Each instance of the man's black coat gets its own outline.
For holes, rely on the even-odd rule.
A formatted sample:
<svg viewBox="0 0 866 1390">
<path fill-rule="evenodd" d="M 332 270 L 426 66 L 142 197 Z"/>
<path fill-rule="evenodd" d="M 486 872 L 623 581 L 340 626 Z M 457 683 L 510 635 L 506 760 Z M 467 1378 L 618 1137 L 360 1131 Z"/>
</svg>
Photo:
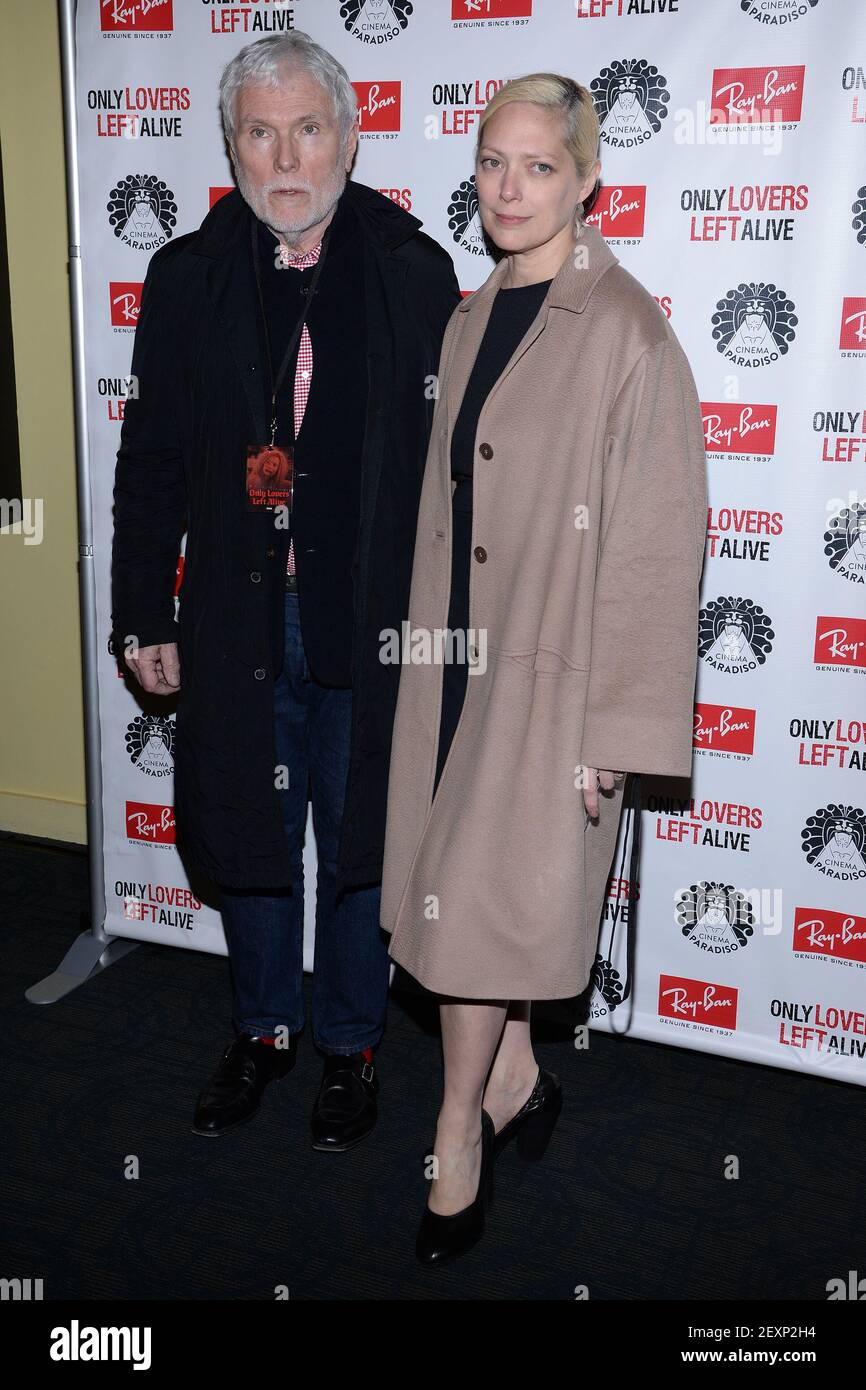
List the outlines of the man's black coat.
<svg viewBox="0 0 866 1390">
<path fill-rule="evenodd" d="M 141 646 L 178 641 L 182 676 L 177 708 L 175 797 L 179 847 L 215 882 L 231 888 L 279 888 L 292 883 L 275 770 L 273 688 L 283 663 L 283 603 L 288 533 L 274 528 L 272 515 L 244 510 L 245 445 L 267 438 L 255 286 L 249 252 L 249 208 L 236 190 L 217 201 L 198 229 L 166 244 L 151 257 L 145 279 L 131 367 L 137 389 L 126 402 L 115 475 L 115 529 L 112 562 L 113 624 L 118 643 L 131 634 Z M 389 758 L 400 666 L 379 661 L 382 629 L 400 629 L 407 615 L 417 511 L 434 402 L 435 380 L 444 328 L 461 296 L 450 257 L 414 217 L 375 190 L 349 180 L 344 191 L 363 239 L 368 382 L 358 541 L 354 560 L 353 701 L 350 760 L 337 873 L 337 892 L 381 879 Z M 187 538 L 178 624 L 173 618 L 176 566 L 184 526 Z M 334 383 L 334 408 L 339 410 L 339 382 Z"/>
</svg>

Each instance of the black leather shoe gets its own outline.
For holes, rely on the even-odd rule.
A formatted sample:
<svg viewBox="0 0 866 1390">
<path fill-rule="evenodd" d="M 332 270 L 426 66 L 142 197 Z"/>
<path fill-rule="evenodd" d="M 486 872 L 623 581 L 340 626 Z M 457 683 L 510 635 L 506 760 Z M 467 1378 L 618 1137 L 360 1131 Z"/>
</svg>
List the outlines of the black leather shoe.
<svg viewBox="0 0 866 1390">
<path fill-rule="evenodd" d="M 498 1156 L 511 1140 L 516 1137 L 518 1154 L 525 1160 L 536 1161 L 543 1157 L 562 1107 L 562 1088 L 558 1077 L 553 1073 L 540 1068 L 534 1089 L 525 1103 L 506 1125 L 494 1135 L 494 1158 Z"/>
<path fill-rule="evenodd" d="M 297 1055 L 297 1035 L 289 1035 L 288 1046 L 282 1047 L 266 1043 L 248 1034 L 240 1034 L 224 1051 L 215 1071 L 198 1097 L 192 1127 L 194 1133 L 213 1138 L 254 1117 L 259 1108 L 261 1095 L 269 1081 L 284 1077 L 294 1066 Z"/>
<path fill-rule="evenodd" d="M 377 1116 L 377 1095 L 379 1087 L 374 1066 L 366 1060 L 362 1052 L 345 1056 L 329 1056 L 325 1058 L 322 1080 L 313 1110 L 311 1121 L 314 1149 L 329 1152 L 344 1152 L 363 1140 L 374 1127 Z"/>
<path fill-rule="evenodd" d="M 424 1264 L 440 1263 L 445 1260 L 457 1257 L 472 1248 L 484 1233 L 485 1213 L 491 1204 L 493 1195 L 494 1127 L 490 1116 L 482 1109 L 482 1151 L 479 1184 L 475 1199 L 469 1206 L 450 1216 L 434 1213 L 425 1205 L 416 1240 L 416 1257 Z"/>
</svg>

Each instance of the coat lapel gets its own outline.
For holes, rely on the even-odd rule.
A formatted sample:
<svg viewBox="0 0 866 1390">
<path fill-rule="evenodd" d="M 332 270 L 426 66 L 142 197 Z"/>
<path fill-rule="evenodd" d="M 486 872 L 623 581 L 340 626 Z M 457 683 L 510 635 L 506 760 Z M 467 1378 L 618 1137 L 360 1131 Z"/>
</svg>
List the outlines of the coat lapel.
<svg viewBox="0 0 866 1390">
<path fill-rule="evenodd" d="M 266 364 L 262 362 L 257 324 L 260 313 L 250 255 L 233 257 L 224 256 L 214 260 L 207 273 L 206 284 L 216 317 L 224 330 L 237 371 L 242 382 L 255 425 L 255 438 L 263 441 L 267 436 L 267 425 L 262 383 L 266 376 Z"/>
<path fill-rule="evenodd" d="M 258 440 L 266 438 L 267 422 L 262 387 L 266 365 L 261 359 L 258 325 L 260 312 L 249 243 L 251 211 L 236 188 L 216 202 L 190 243 L 190 250 L 213 259 L 206 276 L 206 287 L 217 318 L 223 328 L 250 407 Z M 348 180 L 344 193 L 359 218 L 369 259 L 377 253 L 387 291 L 394 293 L 387 303 L 399 303 L 399 293 L 407 273 L 408 263 L 388 254 L 421 227 L 421 220 L 407 213 L 369 187 Z M 368 286 L 368 311 L 377 309 L 376 290 Z"/>
<path fill-rule="evenodd" d="M 519 343 L 487 397 L 489 401 L 524 354 L 545 328 L 551 308 L 562 308 L 581 313 L 603 272 L 619 262 L 598 229 L 590 224 L 584 224 L 573 254 L 569 253 L 553 280 L 536 317 Z M 446 370 L 446 418 L 449 446 L 457 416 L 490 316 L 494 300 L 508 269 L 508 257 L 503 257 L 480 288 L 458 305 L 460 325 Z"/>
<path fill-rule="evenodd" d="M 486 328 L 496 294 L 508 268 L 507 258 L 503 258 L 495 267 L 485 282 L 457 306 L 459 326 L 445 371 L 446 384 L 446 420 L 449 444 L 460 407 Z"/>
</svg>

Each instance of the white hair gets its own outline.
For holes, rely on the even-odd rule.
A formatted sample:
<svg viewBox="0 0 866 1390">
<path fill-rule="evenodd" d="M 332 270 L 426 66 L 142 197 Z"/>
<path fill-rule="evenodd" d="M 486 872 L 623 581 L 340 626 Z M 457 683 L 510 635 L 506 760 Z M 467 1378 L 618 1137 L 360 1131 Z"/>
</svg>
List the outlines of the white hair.
<svg viewBox="0 0 866 1390">
<path fill-rule="evenodd" d="M 235 130 L 235 104 L 240 89 L 246 82 L 262 82 L 277 86 L 284 79 L 286 65 L 305 71 L 317 80 L 330 95 L 344 145 L 357 115 L 357 97 L 346 70 L 336 58 L 304 32 L 295 30 L 282 34 L 269 36 L 243 47 L 226 66 L 220 78 L 219 93 L 223 129 L 229 144 L 233 145 Z"/>
</svg>

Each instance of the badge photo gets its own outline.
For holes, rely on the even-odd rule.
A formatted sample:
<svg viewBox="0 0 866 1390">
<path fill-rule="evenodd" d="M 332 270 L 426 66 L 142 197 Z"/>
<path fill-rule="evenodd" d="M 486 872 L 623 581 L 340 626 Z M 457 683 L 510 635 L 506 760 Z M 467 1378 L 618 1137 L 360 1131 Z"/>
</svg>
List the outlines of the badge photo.
<svg viewBox="0 0 866 1390">
<path fill-rule="evenodd" d="M 281 446 L 273 444 L 247 444 L 246 449 L 246 511 L 273 510 L 278 507 L 291 511 L 293 484 L 293 450 L 291 446 Z"/>
</svg>

